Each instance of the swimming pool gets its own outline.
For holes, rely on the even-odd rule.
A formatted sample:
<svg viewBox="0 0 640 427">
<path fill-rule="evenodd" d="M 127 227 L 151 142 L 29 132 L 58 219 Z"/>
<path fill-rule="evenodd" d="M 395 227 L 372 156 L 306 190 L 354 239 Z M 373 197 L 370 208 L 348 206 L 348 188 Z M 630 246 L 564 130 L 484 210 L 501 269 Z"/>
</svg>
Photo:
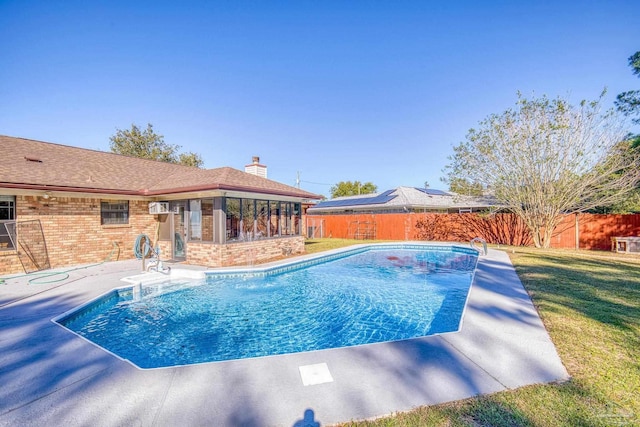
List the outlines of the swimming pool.
<svg viewBox="0 0 640 427">
<path fill-rule="evenodd" d="M 361 247 L 272 268 L 241 271 L 210 272 L 200 281 L 168 280 L 144 285 L 139 295 L 134 287 L 117 289 L 56 320 L 61 325 L 141 368 L 154 368 L 264 356 L 401 340 L 458 330 L 477 261 L 478 251 L 453 245 L 386 244 Z"/>
</svg>

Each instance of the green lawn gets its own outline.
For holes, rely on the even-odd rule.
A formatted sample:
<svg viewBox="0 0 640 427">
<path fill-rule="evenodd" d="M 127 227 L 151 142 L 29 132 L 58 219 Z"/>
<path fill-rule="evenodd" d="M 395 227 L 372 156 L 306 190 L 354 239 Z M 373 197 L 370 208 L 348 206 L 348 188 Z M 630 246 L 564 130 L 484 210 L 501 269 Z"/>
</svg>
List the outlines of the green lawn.
<svg viewBox="0 0 640 427">
<path fill-rule="evenodd" d="M 411 412 L 377 420 L 348 423 L 344 426 L 530 426 L 624 426 L 640 425 L 640 257 L 601 252 L 554 250 L 539 250 L 531 248 L 506 248 L 520 278 L 531 297 L 572 379 L 566 383 L 529 386 L 519 389 L 437 406 L 418 408 Z M 333 239 L 309 240 L 307 247 L 308 252 L 316 252 L 362 242 Z"/>
</svg>

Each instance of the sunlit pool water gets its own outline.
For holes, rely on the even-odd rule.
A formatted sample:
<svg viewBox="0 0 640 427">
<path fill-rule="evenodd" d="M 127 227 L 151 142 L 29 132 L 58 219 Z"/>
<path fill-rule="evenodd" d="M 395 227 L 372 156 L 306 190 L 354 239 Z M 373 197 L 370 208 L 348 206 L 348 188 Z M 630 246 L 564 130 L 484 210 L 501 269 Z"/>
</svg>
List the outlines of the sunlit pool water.
<svg viewBox="0 0 640 427">
<path fill-rule="evenodd" d="M 117 289 L 59 320 L 60 324 L 122 358 L 142 368 L 153 368 L 291 353 L 407 339 L 458 330 L 477 261 L 477 250 L 457 246 L 385 245 L 362 248 L 305 262 L 258 272 L 211 273 L 199 281 L 171 280 L 144 286 L 141 298 L 130 288 Z"/>
</svg>

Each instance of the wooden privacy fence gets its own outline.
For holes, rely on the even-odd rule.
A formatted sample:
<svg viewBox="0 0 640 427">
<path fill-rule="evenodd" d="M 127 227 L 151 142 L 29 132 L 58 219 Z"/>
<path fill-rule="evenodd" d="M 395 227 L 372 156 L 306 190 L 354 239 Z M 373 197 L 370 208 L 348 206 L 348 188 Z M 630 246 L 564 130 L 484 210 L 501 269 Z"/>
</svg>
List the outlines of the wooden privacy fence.
<svg viewBox="0 0 640 427">
<path fill-rule="evenodd" d="M 307 215 L 307 226 L 313 223 L 314 237 L 323 237 L 392 240 L 429 240 L 467 242 L 476 237 L 481 237 L 489 243 L 522 246 L 532 246 L 531 235 L 520 219 L 512 214 L 497 214 L 488 216 L 476 214 L 395 213 L 387 214 Z M 640 214 L 623 215 L 573 214 L 564 217 L 552 236 L 551 248 L 573 248 L 603 250 L 611 250 L 611 237 L 622 236 L 640 236 Z"/>
</svg>

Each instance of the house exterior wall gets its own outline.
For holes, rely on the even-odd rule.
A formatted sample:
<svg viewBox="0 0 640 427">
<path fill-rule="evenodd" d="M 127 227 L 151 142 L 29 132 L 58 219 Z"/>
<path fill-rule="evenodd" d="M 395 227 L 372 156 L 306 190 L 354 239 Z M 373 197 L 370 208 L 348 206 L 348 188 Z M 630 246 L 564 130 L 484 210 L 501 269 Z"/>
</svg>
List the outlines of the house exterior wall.
<svg viewBox="0 0 640 427">
<path fill-rule="evenodd" d="M 59 197 L 54 200 L 45 200 L 36 196 L 16 196 L 16 220 L 20 222 L 36 220 L 40 222 L 45 241 L 51 268 L 113 260 L 134 258 L 133 245 L 137 236 L 142 233 L 154 236 L 156 232 L 156 217 L 148 214 L 148 203 L 144 201 L 129 201 L 129 223 L 125 225 L 101 225 L 100 198 L 71 198 Z M 0 275 L 24 272 L 16 251 L 0 251 Z"/>
<path fill-rule="evenodd" d="M 208 236 L 207 239 L 199 240 L 185 236 L 186 258 L 185 263 L 211 267 L 220 267 L 260 263 L 280 258 L 285 254 L 287 255 L 304 253 L 304 234 L 285 236 L 253 238 L 249 241 L 235 239 L 226 243 L 227 216 L 223 209 L 224 205 L 223 198 L 215 197 L 213 201 L 212 209 L 202 209 L 202 219 L 201 224 L 202 236 Z M 160 220 L 164 222 L 159 229 L 159 239 L 153 243 L 159 247 L 162 260 L 168 260 L 172 258 L 173 249 L 171 240 L 174 234 L 173 229 L 177 220 L 177 215 L 160 216 Z M 189 229 L 189 216 L 185 214 L 185 227 Z"/>
<path fill-rule="evenodd" d="M 125 225 L 101 225 L 101 198 L 58 197 L 54 200 L 46 200 L 37 196 L 27 196 L 17 195 L 16 200 L 16 220 L 20 223 L 31 221 L 40 222 L 51 268 L 134 258 L 133 246 L 138 234 L 147 234 L 161 248 L 161 260 L 171 259 L 171 241 L 158 241 L 158 215 L 149 215 L 147 201 L 129 201 L 129 223 Z M 214 267 L 254 264 L 280 258 L 284 255 L 304 253 L 304 235 L 223 244 L 191 241 L 187 242 L 187 259 L 186 263 Z M 2 250 L 0 254 L 0 276 L 25 272 L 16 250 Z M 224 226 L 224 219 L 218 222 Z"/>
<path fill-rule="evenodd" d="M 3 275 L 14 274 L 23 272 L 22 266 L 15 250 L 4 250 L 0 252 L 0 276 Z"/>
<path fill-rule="evenodd" d="M 164 260 L 168 260 L 172 258 L 172 250 L 171 241 L 163 240 L 159 240 L 156 242 L 154 242 L 157 248 L 159 248 L 160 252 L 160 259 L 164 261 Z"/>
<path fill-rule="evenodd" d="M 242 265 L 250 265 L 280 258 L 286 255 L 300 254 L 304 252 L 304 236 L 293 236 L 270 239 L 265 239 L 248 242 L 237 242 L 226 244 L 218 244 L 191 242 L 187 243 L 187 263 L 197 265 L 212 267 L 220 267 Z"/>
</svg>

